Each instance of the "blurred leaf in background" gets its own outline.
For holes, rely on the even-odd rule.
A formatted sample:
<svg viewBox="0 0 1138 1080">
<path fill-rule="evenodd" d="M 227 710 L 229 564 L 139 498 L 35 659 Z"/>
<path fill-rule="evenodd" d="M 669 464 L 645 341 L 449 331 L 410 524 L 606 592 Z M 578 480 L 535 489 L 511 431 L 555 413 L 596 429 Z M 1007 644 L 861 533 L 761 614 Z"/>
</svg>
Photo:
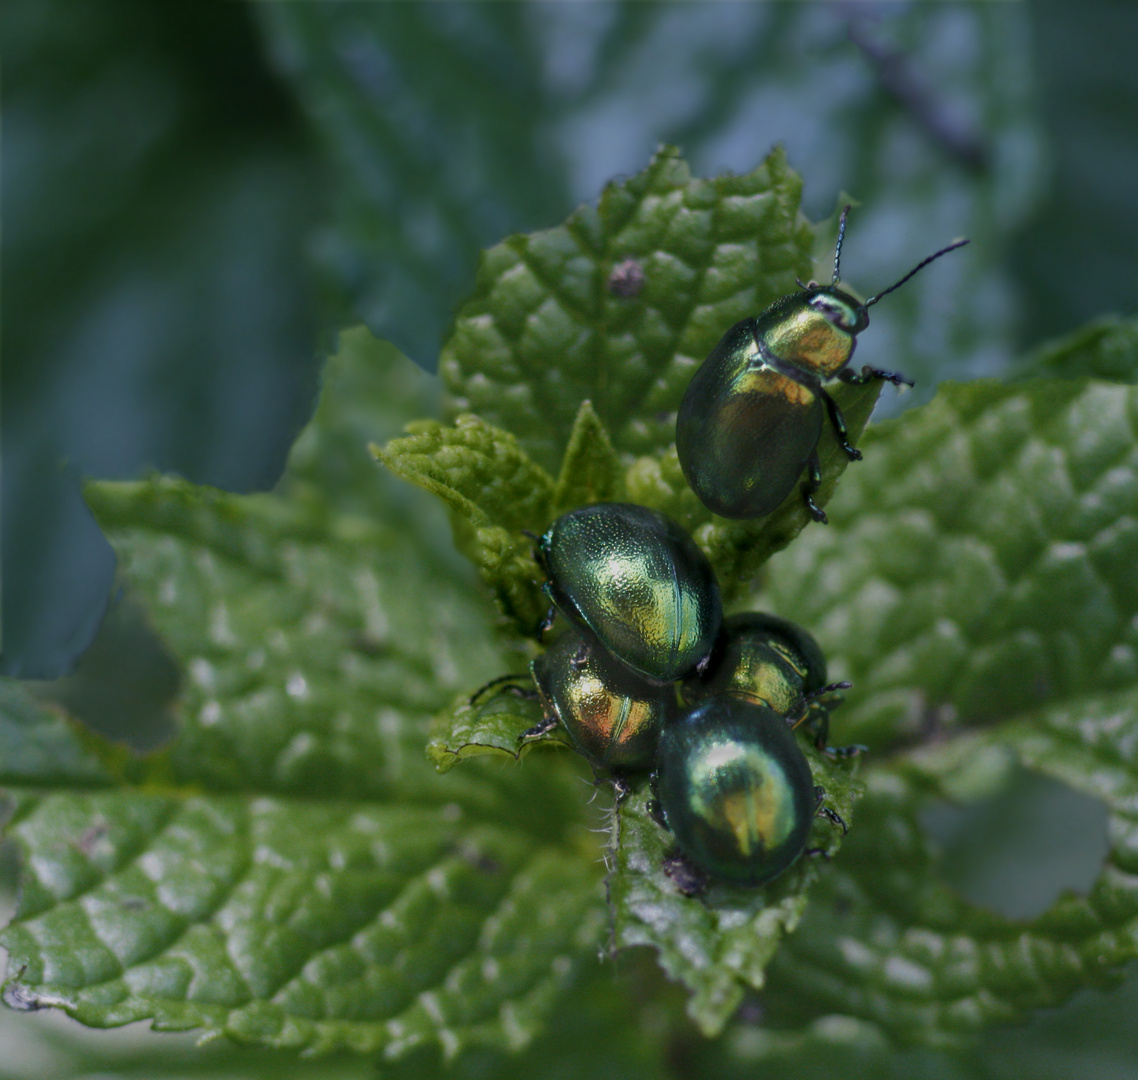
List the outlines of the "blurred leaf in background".
<svg viewBox="0 0 1138 1080">
<path fill-rule="evenodd" d="M 83 475 L 130 477 L 147 467 L 173 471 L 236 490 L 270 487 L 315 400 L 318 378 L 313 345 L 318 320 L 306 239 L 317 218 L 319 164 L 295 103 L 268 70 L 244 5 L 145 8 L 117 0 L 65 4 L 16 1 L 0 14 L 4 45 L 3 214 L 4 223 L 3 516 L 3 670 L 28 677 L 53 677 L 72 665 L 91 639 L 111 592 L 114 558 L 79 497 Z"/>
</svg>

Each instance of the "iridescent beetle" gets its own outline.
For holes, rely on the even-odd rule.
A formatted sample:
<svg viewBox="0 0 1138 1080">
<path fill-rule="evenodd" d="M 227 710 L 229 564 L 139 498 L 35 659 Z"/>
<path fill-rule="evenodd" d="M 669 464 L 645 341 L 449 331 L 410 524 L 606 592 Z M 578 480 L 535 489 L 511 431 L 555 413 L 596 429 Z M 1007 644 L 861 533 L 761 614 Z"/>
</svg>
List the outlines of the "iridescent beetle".
<svg viewBox="0 0 1138 1080">
<path fill-rule="evenodd" d="M 789 496 L 804 471 L 808 474 L 803 496 L 814 519 L 826 523 L 827 517 L 812 497 L 821 484 L 821 464 L 817 449 L 827 412 L 839 443 L 851 461 L 862 457 L 851 444 L 841 410 L 822 384 L 833 378 L 856 385 L 876 380 L 912 385 L 904 375 L 867 367 L 857 374 L 848 367 L 859 334 L 869 326 L 868 309 L 936 259 L 970 241 L 961 239 L 927 257 L 896 283 L 862 303 L 838 287 L 840 257 L 849 205 L 841 215 L 831 284 L 799 283 L 802 291 L 781 298 L 756 318 L 747 318 L 731 327 L 694 375 L 678 410 L 676 436 L 678 457 L 687 482 L 709 510 L 724 517 L 742 519 L 769 515 Z"/>
<path fill-rule="evenodd" d="M 824 790 L 814 784 L 811 769 L 784 716 L 755 700 L 730 694 L 713 696 L 662 728 L 653 787 L 662 823 L 671 831 L 683 856 L 701 873 L 732 884 L 758 886 L 782 873 L 807 851 L 807 842 L 815 816 L 823 816 L 846 832 L 846 824 L 835 811 L 823 805 Z M 702 891 L 702 881 L 685 870 L 683 892 Z"/>
<path fill-rule="evenodd" d="M 648 680 L 664 683 L 680 679 L 706 662 L 722 623 L 722 606 L 713 568 L 697 544 L 677 523 L 650 508 L 626 503 L 597 503 L 581 507 L 559 517 L 539 540 L 538 556 L 550 578 L 542 587 L 553 606 L 578 626 L 591 632 L 616 659 Z M 543 629 L 553 621 L 548 616 Z"/>
</svg>

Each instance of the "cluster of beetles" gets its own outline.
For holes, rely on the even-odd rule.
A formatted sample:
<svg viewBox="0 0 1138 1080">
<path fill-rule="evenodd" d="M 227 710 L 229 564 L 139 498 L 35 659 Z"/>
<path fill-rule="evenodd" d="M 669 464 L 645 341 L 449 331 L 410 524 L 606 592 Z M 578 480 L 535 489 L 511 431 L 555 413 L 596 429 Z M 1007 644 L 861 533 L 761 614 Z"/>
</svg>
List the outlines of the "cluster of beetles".
<svg viewBox="0 0 1138 1080">
<path fill-rule="evenodd" d="M 827 684 L 827 663 L 815 639 L 805 629 L 773 615 L 752 612 L 724 617 L 715 573 L 701 549 L 678 524 L 652 509 L 625 503 L 597 503 L 566 512 L 538 539 L 537 559 L 548 577 L 542 588 L 552 605 L 538 638 L 561 612 L 569 628 L 531 664 L 532 684 L 514 690 L 539 699 L 544 719 L 519 738 L 529 742 L 561 726 L 580 754 L 618 780 L 638 770 L 651 772 L 653 816 L 672 834 L 677 852 L 666 866 L 684 892 L 699 892 L 712 880 L 756 887 L 779 875 L 805 853 L 813 819 L 821 815 L 845 831 L 845 823 L 825 802 L 793 730 L 803 725 L 819 750 L 833 757 L 851 756 L 862 747 L 828 747 L 829 706 L 847 683 Z M 862 456 L 850 443 L 841 411 L 823 385 L 828 380 L 909 382 L 902 375 L 866 367 L 857 375 L 847 367 L 871 306 L 931 262 L 968 241 L 957 241 L 925 259 L 898 282 L 862 303 L 837 286 L 848 206 L 841 216 L 831 284 L 805 283 L 758 316 L 733 325 L 694 375 L 678 411 L 676 444 L 683 473 L 699 499 L 716 515 L 738 519 L 761 517 L 775 510 L 799 485 L 808 511 L 819 522 L 827 519 L 813 499 L 822 479 L 818 449 L 826 414 L 841 447 L 852 461 Z"/>
</svg>

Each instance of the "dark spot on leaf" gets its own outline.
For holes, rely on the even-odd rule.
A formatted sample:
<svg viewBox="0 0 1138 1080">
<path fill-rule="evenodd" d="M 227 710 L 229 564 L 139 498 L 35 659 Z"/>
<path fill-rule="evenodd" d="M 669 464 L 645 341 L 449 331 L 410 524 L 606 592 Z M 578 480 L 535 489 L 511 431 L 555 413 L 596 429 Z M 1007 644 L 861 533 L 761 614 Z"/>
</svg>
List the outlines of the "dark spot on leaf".
<svg viewBox="0 0 1138 1080">
<path fill-rule="evenodd" d="M 747 997 L 740 1005 L 736 1015 L 737 1020 L 743 1024 L 760 1025 L 764 1017 L 764 1010 L 761 1002 L 757 998 Z"/>
<path fill-rule="evenodd" d="M 612 269 L 607 284 L 608 291 L 615 296 L 625 299 L 631 299 L 638 295 L 643 289 L 645 277 L 642 266 L 635 259 L 629 259 L 620 263 Z"/>
<path fill-rule="evenodd" d="M 365 634 L 358 634 L 351 639 L 351 646 L 354 651 L 370 657 L 377 657 L 389 651 L 389 647 L 387 643 Z"/>
<path fill-rule="evenodd" d="M 664 874 L 674 882 L 678 890 L 686 896 L 699 896 L 706 892 L 708 885 L 708 879 L 698 868 L 694 866 L 681 854 L 675 854 L 665 858 L 663 865 Z"/>
<path fill-rule="evenodd" d="M 472 868 L 486 875 L 497 874 L 502 868 L 500 862 L 485 854 L 475 847 L 465 844 L 458 849 L 459 856 Z"/>
<path fill-rule="evenodd" d="M 97 841 L 107 834 L 109 830 L 109 826 L 105 821 L 94 825 L 85 830 L 75 842 L 75 847 L 89 858 Z"/>
</svg>

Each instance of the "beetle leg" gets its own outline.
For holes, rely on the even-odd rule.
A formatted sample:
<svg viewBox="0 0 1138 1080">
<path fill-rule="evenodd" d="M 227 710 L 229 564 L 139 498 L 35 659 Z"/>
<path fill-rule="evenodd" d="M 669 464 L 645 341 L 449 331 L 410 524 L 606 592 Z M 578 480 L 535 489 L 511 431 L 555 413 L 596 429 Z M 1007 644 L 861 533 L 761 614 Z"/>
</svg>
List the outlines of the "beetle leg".
<svg viewBox="0 0 1138 1080">
<path fill-rule="evenodd" d="M 811 731 L 815 748 L 833 760 L 842 760 L 860 755 L 869 749 L 865 746 L 858 743 L 845 746 L 827 746 L 829 731 L 829 713 L 827 707 L 820 705 L 812 705 L 804 716 L 793 725 L 796 727 L 802 724 Z"/>
<path fill-rule="evenodd" d="M 543 619 L 538 625 L 536 631 L 536 639 L 538 643 L 542 643 L 544 634 L 548 630 L 553 626 L 556 616 L 556 607 L 551 605 Z"/>
<path fill-rule="evenodd" d="M 825 795 L 825 789 L 820 785 L 815 787 L 815 795 L 817 802 L 816 816 L 822 816 L 833 822 L 840 824 L 844 831 L 848 833 L 848 828 L 839 816 L 828 808 L 822 805 L 822 801 Z M 807 857 L 813 857 L 820 856 L 829 862 L 831 855 L 825 848 L 806 848 L 802 854 Z"/>
<path fill-rule="evenodd" d="M 650 818 L 663 829 L 670 831 L 657 795 L 658 776 L 658 769 L 653 769 L 649 774 L 649 786 L 651 795 L 646 804 L 646 810 Z"/>
<path fill-rule="evenodd" d="M 801 716 L 794 722 L 793 727 L 804 726 L 812 735 L 815 748 L 821 750 L 825 750 L 829 732 L 829 716 L 828 709 L 820 703 L 813 701 L 809 701 Z"/>
<path fill-rule="evenodd" d="M 619 772 L 613 772 L 607 779 L 611 782 L 614 794 L 614 808 L 620 805 L 631 793 L 632 789 L 630 784 L 624 775 Z M 602 778 L 598 777 L 597 784 L 602 783 Z"/>
<path fill-rule="evenodd" d="M 862 385 L 874 380 L 888 381 L 895 386 L 905 385 L 911 387 L 915 385 L 913 381 L 902 374 L 864 366 L 859 374 L 855 373 L 848 368 L 842 369 L 837 376 L 841 381 L 854 385 Z"/>
<path fill-rule="evenodd" d="M 823 817 L 843 830 L 843 835 L 848 834 L 848 826 L 840 816 L 834 811 L 827 807 L 823 806 L 819 808 L 818 816 Z"/>
<path fill-rule="evenodd" d="M 848 437 L 848 430 L 842 413 L 838 405 L 824 389 L 820 389 L 819 392 L 825 402 L 833 429 L 840 446 L 851 461 L 861 460 L 862 456 L 861 452 L 850 444 Z"/>
<path fill-rule="evenodd" d="M 559 725 L 556 716 L 548 715 L 543 717 L 543 721 L 521 733 L 518 737 L 518 742 L 529 741 L 546 735 Z"/>
<path fill-rule="evenodd" d="M 819 488 L 821 484 L 821 462 L 816 450 L 811 453 L 807 466 L 807 483 L 803 490 L 803 494 L 808 510 L 813 518 L 817 521 L 824 524 L 828 523 L 827 514 L 814 502 L 813 495 Z"/>
<path fill-rule="evenodd" d="M 843 830 L 843 835 L 848 834 L 848 826 L 844 821 L 836 812 L 822 804 L 825 794 L 825 789 L 820 786 L 815 786 L 815 793 L 818 805 L 817 807 L 816 816 L 823 817 Z"/>
<path fill-rule="evenodd" d="M 528 673 L 519 674 L 509 673 L 491 680 L 476 690 L 468 700 L 468 704 L 472 706 L 476 704 L 478 699 L 487 691 L 495 687 L 510 683 L 515 684 L 507 687 L 507 691 L 527 700 L 537 700 L 537 691 L 530 684 L 531 680 Z"/>
<path fill-rule="evenodd" d="M 849 758 L 867 751 L 867 747 L 857 744 L 840 747 L 827 745 L 829 733 L 829 712 L 830 704 L 818 700 L 824 696 L 839 691 L 849 689 L 852 685 L 849 681 L 844 681 L 827 685 L 804 696 L 802 700 L 802 712 L 800 716 L 788 715 L 787 720 L 793 728 L 804 726 L 812 733 L 815 748 L 835 760 Z M 840 704 L 840 699 L 832 704 Z"/>
</svg>

